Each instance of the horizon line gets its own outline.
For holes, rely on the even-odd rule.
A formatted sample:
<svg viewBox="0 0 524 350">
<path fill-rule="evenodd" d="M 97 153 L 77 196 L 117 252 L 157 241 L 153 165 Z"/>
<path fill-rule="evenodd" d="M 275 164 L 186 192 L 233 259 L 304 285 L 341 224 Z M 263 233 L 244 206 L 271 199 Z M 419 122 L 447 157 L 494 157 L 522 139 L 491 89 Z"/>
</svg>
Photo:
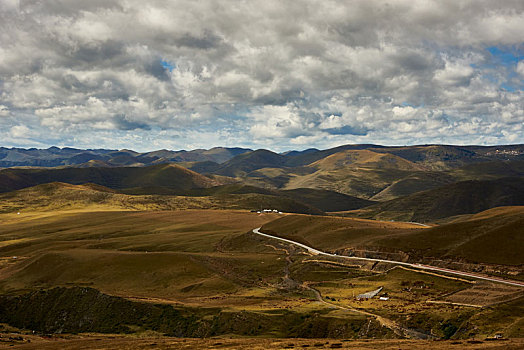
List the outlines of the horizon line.
<svg viewBox="0 0 524 350">
<path fill-rule="evenodd" d="M 138 151 L 128 148 L 90 148 L 79 148 L 71 146 L 58 146 L 54 145 L 46 148 L 6 146 L 0 146 L 0 149 L 17 150 L 29 150 L 70 149 L 86 151 L 129 151 L 137 153 L 149 153 L 159 151 L 182 152 L 189 152 L 199 150 L 203 150 L 205 151 L 219 148 L 228 149 L 241 149 L 253 151 L 265 150 L 280 154 L 294 151 L 301 152 L 308 150 L 319 150 L 319 151 L 332 149 L 345 146 L 364 146 L 390 148 L 415 147 L 441 146 L 458 147 L 481 147 L 485 148 L 494 147 L 507 147 L 524 146 L 524 143 L 504 144 L 481 145 L 477 144 L 458 144 L 436 143 L 418 144 L 396 145 L 386 145 L 370 143 L 348 143 L 326 148 L 311 147 L 300 149 L 290 149 L 280 152 L 275 151 L 269 148 L 253 148 L 237 146 L 216 146 L 208 148 L 178 149 L 167 149 L 167 148 L 147 150 L 148 151 Z"/>
</svg>

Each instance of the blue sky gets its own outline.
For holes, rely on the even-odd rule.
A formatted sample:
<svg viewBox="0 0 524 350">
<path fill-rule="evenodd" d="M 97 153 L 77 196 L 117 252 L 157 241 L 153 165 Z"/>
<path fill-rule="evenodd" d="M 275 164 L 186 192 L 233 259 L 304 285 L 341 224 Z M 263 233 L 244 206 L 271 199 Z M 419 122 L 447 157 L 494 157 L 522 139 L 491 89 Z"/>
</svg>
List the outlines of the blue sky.
<svg viewBox="0 0 524 350">
<path fill-rule="evenodd" d="M 491 55 L 491 60 L 485 67 L 496 72 L 500 72 L 502 76 L 498 79 L 495 79 L 495 83 L 498 83 L 501 89 L 511 92 L 521 91 L 524 87 L 524 79 L 517 71 L 519 62 L 521 62 L 524 56 L 524 45 L 519 45 L 517 46 L 511 46 L 501 47 L 493 46 L 486 49 Z"/>
<path fill-rule="evenodd" d="M 176 68 L 175 64 L 170 62 L 161 60 L 161 65 L 170 72 L 171 72 Z"/>
<path fill-rule="evenodd" d="M 329 147 L 349 143 L 374 143 L 388 145 L 436 143 L 461 144 L 497 144 L 524 143 L 524 41 L 524 3 L 520 1 L 410 1 L 406 0 L 380 1 L 358 0 L 348 3 L 328 0 L 243 2 L 233 1 L 147 1 L 123 0 L 58 2 L 29 0 L 24 2 L 4 1 L 0 3 L 0 112 L 0 138 L 2 146 L 33 147 L 66 146 L 90 148 L 129 148 L 139 150 L 208 148 L 216 146 L 234 146 L 283 150 Z"/>
</svg>

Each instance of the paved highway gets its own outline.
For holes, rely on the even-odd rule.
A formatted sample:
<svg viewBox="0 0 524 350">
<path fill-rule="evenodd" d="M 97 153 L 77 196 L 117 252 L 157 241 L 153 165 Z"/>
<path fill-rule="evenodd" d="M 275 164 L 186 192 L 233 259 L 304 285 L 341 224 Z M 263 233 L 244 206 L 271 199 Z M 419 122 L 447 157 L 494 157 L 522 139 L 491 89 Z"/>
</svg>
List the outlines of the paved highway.
<svg viewBox="0 0 524 350">
<path fill-rule="evenodd" d="M 253 233 L 266 237 L 279 240 L 285 242 L 301 247 L 313 254 L 346 259 L 388 263 L 406 266 L 418 269 L 434 271 L 461 276 L 466 277 L 511 285 L 515 286 L 524 287 L 524 282 L 509 280 L 481 275 L 468 272 L 459 271 L 450 269 L 420 264 L 373 258 L 366 258 L 333 254 L 324 252 L 300 243 L 287 239 L 267 234 L 260 232 L 261 227 L 253 229 Z"/>
</svg>

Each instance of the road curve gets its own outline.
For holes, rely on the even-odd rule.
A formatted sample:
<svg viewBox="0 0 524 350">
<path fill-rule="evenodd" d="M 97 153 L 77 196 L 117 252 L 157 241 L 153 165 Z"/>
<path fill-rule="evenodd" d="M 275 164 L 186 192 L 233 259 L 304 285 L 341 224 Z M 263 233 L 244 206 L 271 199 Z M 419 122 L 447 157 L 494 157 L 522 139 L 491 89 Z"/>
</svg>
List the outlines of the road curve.
<svg viewBox="0 0 524 350">
<path fill-rule="evenodd" d="M 353 260 L 357 260 L 388 263 L 412 267 L 417 269 L 435 271 L 450 274 L 466 277 L 511 285 L 520 287 L 524 287 L 524 282 L 512 280 L 507 280 L 499 278 L 480 275 L 472 273 L 454 270 L 438 267 L 426 265 L 411 263 L 390 260 L 371 258 L 367 258 L 348 256 L 333 254 L 324 252 L 298 242 L 260 232 L 261 226 L 252 230 L 253 233 L 266 237 L 279 240 L 291 244 L 298 246 L 305 249 L 315 255 L 320 255 Z"/>
</svg>

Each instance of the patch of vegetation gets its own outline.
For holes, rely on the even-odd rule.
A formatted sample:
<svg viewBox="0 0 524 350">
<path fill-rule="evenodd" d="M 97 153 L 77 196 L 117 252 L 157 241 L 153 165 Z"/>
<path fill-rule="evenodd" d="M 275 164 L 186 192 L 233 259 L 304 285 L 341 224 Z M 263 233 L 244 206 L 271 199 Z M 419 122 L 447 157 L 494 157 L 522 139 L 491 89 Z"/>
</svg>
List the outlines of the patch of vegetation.
<svg viewBox="0 0 524 350">
<path fill-rule="evenodd" d="M 101 293 L 95 289 L 76 287 L 72 288 L 57 288 L 32 292 L 15 296 L 0 296 L 0 321 L 19 328 L 32 330 L 44 333 L 84 333 L 88 332 L 111 333 L 131 333 L 141 330 L 153 330 L 167 335 L 181 337 L 206 337 L 227 334 L 233 334 L 247 336 L 261 336 L 316 338 L 379 337 L 392 336 L 389 332 L 374 324 L 370 327 L 366 319 L 361 317 L 356 317 L 349 320 L 327 317 L 317 312 L 302 314 L 286 311 L 271 314 L 244 311 L 236 312 L 225 312 L 218 309 L 178 307 L 166 305 L 135 302 Z"/>
</svg>

